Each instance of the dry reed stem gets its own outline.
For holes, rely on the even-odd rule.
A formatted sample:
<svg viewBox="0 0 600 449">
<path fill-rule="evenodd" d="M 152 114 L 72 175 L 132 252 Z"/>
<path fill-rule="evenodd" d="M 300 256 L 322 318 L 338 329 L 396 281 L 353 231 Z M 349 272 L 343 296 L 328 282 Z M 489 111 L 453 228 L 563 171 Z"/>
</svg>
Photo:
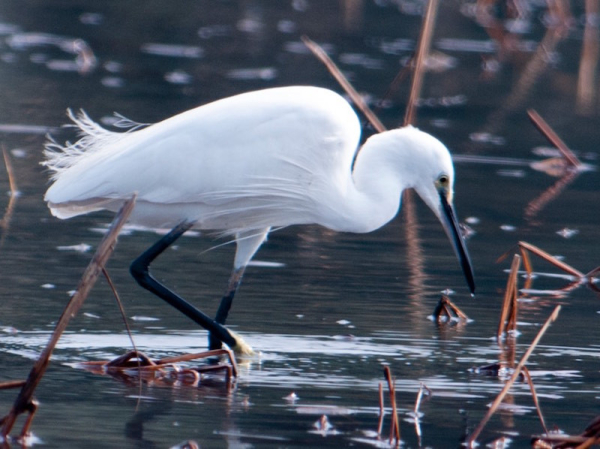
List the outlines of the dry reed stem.
<svg viewBox="0 0 600 449">
<path fill-rule="evenodd" d="M 523 366 L 522 371 L 528 383 L 532 396 L 533 401 L 535 406 L 543 428 L 546 435 L 550 434 L 549 433 L 541 410 L 536 392 L 532 378 L 529 371 L 527 367 Z"/>
<path fill-rule="evenodd" d="M 111 290 L 116 301 L 122 318 L 128 335 L 132 345 L 133 350 L 138 353 L 131 331 L 122 302 L 114 284 L 105 267 L 102 267 L 102 272 Z"/>
<path fill-rule="evenodd" d="M 174 364 L 204 358 L 215 357 L 223 355 L 227 356 L 229 360 L 232 375 L 236 378 L 238 371 L 234 353 L 228 349 L 219 349 L 217 350 L 211 350 L 198 353 L 185 354 L 177 356 L 160 359 L 155 361 L 143 353 L 136 351 L 131 351 L 117 358 L 110 361 L 94 361 L 82 362 L 77 365 L 84 367 L 90 367 L 95 372 L 99 368 L 104 368 L 108 372 L 117 372 L 127 370 L 137 369 L 141 372 L 150 371 L 159 371 L 167 367 L 177 368 Z M 213 369 L 223 369 L 223 365 L 213 365 L 215 366 L 203 367 L 199 371 L 207 371 Z M 138 359 L 133 362 L 131 362 L 134 358 Z"/>
<path fill-rule="evenodd" d="M 595 445 L 596 445 L 600 444 L 600 436 L 592 436 L 576 447 L 576 449 L 587 449 Z"/>
<path fill-rule="evenodd" d="M 8 177 L 10 190 L 12 197 L 18 191 L 14 175 L 14 172 L 11 161 L 5 148 L 3 146 L 3 156 Z"/>
<path fill-rule="evenodd" d="M 585 277 L 591 280 L 591 278 L 598 274 L 600 274 L 600 266 L 598 267 L 597 267 L 586 274 Z"/>
<path fill-rule="evenodd" d="M 581 167 L 582 164 L 576 156 L 558 135 L 538 113 L 535 110 L 531 109 L 527 111 L 529 117 L 541 133 L 557 148 L 568 163 L 575 168 Z"/>
<path fill-rule="evenodd" d="M 517 303 L 516 299 L 517 293 L 517 276 L 521 261 L 521 257 L 516 253 L 513 258 L 505 292 L 503 304 L 497 332 L 497 339 L 500 340 L 505 332 L 507 332 L 510 328 L 511 320 L 514 321 L 514 329 L 516 329 L 516 313 Z"/>
<path fill-rule="evenodd" d="M 425 392 L 429 395 L 433 394 L 432 393 L 431 389 L 428 388 L 425 384 L 421 382 L 420 385 L 419 391 L 415 403 L 414 412 L 416 420 L 417 419 L 421 402 L 422 402 L 422 398 L 425 393 Z"/>
<path fill-rule="evenodd" d="M 578 270 L 563 262 L 548 253 L 533 245 L 523 241 L 518 242 L 519 247 L 523 248 L 533 253 L 560 269 L 574 276 L 579 278 L 583 278 L 584 274 Z"/>
<path fill-rule="evenodd" d="M 23 380 L 13 380 L 15 381 L 10 381 L 0 382 L 0 390 L 16 388 L 22 387 L 25 383 L 27 381 Z"/>
<path fill-rule="evenodd" d="M 597 70 L 600 53 L 600 32 L 597 25 L 591 18 L 597 17 L 600 12 L 600 3 L 596 0 L 586 0 L 585 3 L 585 22 L 582 49 L 580 59 L 578 75 L 576 102 L 577 113 L 584 115 L 592 115 L 594 111 L 594 106 L 597 96 Z"/>
<path fill-rule="evenodd" d="M 302 36 L 302 40 L 312 53 L 322 62 L 348 95 L 352 101 L 365 116 L 372 125 L 378 132 L 382 132 L 386 130 L 385 126 L 381 122 L 372 110 L 371 110 L 362 97 L 354 88 L 341 71 L 323 49 L 323 48 L 306 36 Z"/>
<path fill-rule="evenodd" d="M 18 190 L 11 161 L 5 148 L 2 148 L 4 161 L 9 183 L 10 193 L 10 197 L 3 217 L 0 221 L 0 227 L 3 231 L 3 233 L 0 242 L 0 246 L 2 245 L 6 236 L 9 226 L 9 224 L 13 214 L 16 200 L 18 196 Z"/>
<path fill-rule="evenodd" d="M 433 313 L 434 317 L 438 323 L 441 322 L 441 318 L 444 316 L 450 319 L 456 317 L 461 320 L 468 320 L 468 316 L 457 306 L 450 300 L 448 296 L 442 295 Z"/>
<path fill-rule="evenodd" d="M 390 400 L 392 408 L 392 423 L 390 431 L 390 437 L 389 441 L 391 446 L 394 436 L 396 440 L 396 445 L 400 445 L 400 430 L 396 402 L 395 383 L 391 375 L 391 371 L 389 367 L 385 365 L 384 370 L 384 374 L 387 382 L 390 395 Z"/>
<path fill-rule="evenodd" d="M 384 404 L 383 385 L 380 381 L 379 386 L 379 415 L 378 426 L 377 435 L 380 437 L 383 426 L 383 421 L 385 413 Z"/>
<path fill-rule="evenodd" d="M 403 126 L 414 124 L 415 120 L 415 115 L 416 103 L 421 93 L 422 87 L 426 60 L 429 53 L 438 7 L 438 0 L 430 0 L 424 17 L 418 44 L 412 83 L 409 99 L 404 119 Z"/>
<path fill-rule="evenodd" d="M 113 252 L 119 233 L 132 211 L 135 203 L 135 195 L 129 200 L 125 201 L 112 223 L 109 231 L 102 240 L 94 256 L 85 271 L 81 279 L 76 292 L 65 308 L 49 341 L 31 370 L 27 379 L 14 403 L 10 412 L 3 420 L 3 425 L 0 435 L 6 438 L 12 429 L 18 416 L 31 408 L 33 395 L 49 364 L 51 355 L 57 343 L 72 317 L 76 315 L 96 281 L 103 267 Z M 21 436 L 29 430 L 24 427 Z"/>
<path fill-rule="evenodd" d="M 500 404 L 520 374 L 528 359 L 539 342 L 549 327 L 557 318 L 561 308 L 561 306 L 557 305 L 536 336 L 525 353 L 516 367 L 512 375 L 496 398 L 483 418 L 477 427 L 467 439 L 466 442 L 467 447 L 473 448 L 476 440 L 491 417 L 497 410 Z"/>
</svg>

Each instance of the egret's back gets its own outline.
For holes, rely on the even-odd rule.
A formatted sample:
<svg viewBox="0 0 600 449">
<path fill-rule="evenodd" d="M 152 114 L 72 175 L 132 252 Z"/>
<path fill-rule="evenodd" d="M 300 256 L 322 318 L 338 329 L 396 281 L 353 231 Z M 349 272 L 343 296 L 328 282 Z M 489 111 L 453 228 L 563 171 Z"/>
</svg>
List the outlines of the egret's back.
<svg viewBox="0 0 600 449">
<path fill-rule="evenodd" d="M 235 232 L 243 229 L 311 222 L 310 211 L 321 192 L 345 188 L 360 135 L 360 127 L 356 115 L 344 99 L 328 90 L 311 87 L 287 87 L 254 92 L 224 99 L 183 113 L 143 129 L 120 133 L 106 131 L 85 118 L 75 121 L 85 135 L 77 144 L 59 148 L 57 155 L 55 144 L 50 146 L 47 166 L 54 171 L 54 182 L 47 191 L 45 198 L 54 215 L 65 218 L 101 209 L 115 210 L 135 192 L 138 196 L 132 221 L 149 226 L 171 226 L 182 220 L 197 220 L 198 227 Z"/>
</svg>

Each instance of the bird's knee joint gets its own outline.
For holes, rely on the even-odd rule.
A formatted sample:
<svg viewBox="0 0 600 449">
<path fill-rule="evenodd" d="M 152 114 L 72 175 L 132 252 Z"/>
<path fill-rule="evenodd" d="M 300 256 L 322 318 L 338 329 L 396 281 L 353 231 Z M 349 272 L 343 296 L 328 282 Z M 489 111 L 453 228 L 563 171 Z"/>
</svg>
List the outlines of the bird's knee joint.
<svg viewBox="0 0 600 449">
<path fill-rule="evenodd" d="M 143 282 L 147 277 L 149 273 L 147 264 L 142 263 L 138 258 L 131 263 L 129 270 L 132 277 L 138 281 L 138 283 Z"/>
</svg>

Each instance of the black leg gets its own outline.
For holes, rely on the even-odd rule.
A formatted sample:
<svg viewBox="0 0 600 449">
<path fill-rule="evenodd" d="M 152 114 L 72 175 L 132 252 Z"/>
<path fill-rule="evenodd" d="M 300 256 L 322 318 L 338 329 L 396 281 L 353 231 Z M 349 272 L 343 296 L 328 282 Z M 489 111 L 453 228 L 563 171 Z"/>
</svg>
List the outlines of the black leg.
<svg viewBox="0 0 600 449">
<path fill-rule="evenodd" d="M 217 323 L 224 325 L 231 307 L 233 299 L 241 281 L 245 268 L 245 267 L 233 270 L 229 279 L 227 291 L 221 300 L 215 319 Z M 209 350 L 221 349 L 221 340 L 211 333 L 209 336 Z"/>
<path fill-rule="evenodd" d="M 156 280 L 149 272 L 149 266 L 155 258 L 159 255 L 182 235 L 193 226 L 193 222 L 182 222 L 131 263 L 130 270 L 131 274 L 135 278 L 139 285 L 153 293 L 187 316 L 205 329 L 209 331 L 211 339 L 215 338 L 223 342 L 233 349 L 238 343 L 229 331 L 220 323 L 212 319 L 194 306 Z"/>
</svg>

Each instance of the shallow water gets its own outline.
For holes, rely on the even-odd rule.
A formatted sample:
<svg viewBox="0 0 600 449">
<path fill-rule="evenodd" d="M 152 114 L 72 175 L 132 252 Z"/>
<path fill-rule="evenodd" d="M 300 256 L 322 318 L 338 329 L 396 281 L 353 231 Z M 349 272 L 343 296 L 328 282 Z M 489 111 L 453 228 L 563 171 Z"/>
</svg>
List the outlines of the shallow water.
<svg viewBox="0 0 600 449">
<path fill-rule="evenodd" d="M 383 366 L 388 365 L 396 379 L 404 447 L 455 447 L 477 424 L 502 387 L 504 378 L 476 373 L 471 368 L 520 357 L 557 303 L 563 309 L 528 363 L 548 426 L 555 426 L 568 433 L 579 433 L 598 414 L 600 365 L 598 293 L 584 285 L 562 292 L 571 280 L 545 262 L 532 259 L 537 275 L 520 305 L 516 346 L 499 345 L 494 338 L 511 258 L 496 264 L 496 259 L 522 239 L 558 256 L 584 273 L 600 265 L 598 250 L 598 97 L 587 110 L 576 98 L 585 20 L 579 5 L 574 5 L 570 31 L 538 60 L 536 50 L 550 20 L 544 5 L 528 1 L 523 20 L 502 23 L 522 32 L 511 34 L 514 51 L 502 51 L 473 17 L 472 2 L 441 2 L 433 45 L 436 63 L 426 77 L 416 125 L 440 137 L 454 153 L 457 176 L 455 202 L 459 216 L 474 232 L 468 243 L 476 272 L 477 296 L 471 299 L 447 238 L 431 213 L 417 200 L 418 242 L 407 236 L 404 215 L 369 235 L 338 234 L 316 227 L 293 227 L 273 233 L 247 272 L 229 322 L 262 356 L 240 363 L 240 376 L 230 389 L 218 375 L 201 387 L 133 386 L 74 367 L 75 362 L 114 358 L 131 347 L 109 287 L 100 281 L 58 345 L 53 361 L 36 394 L 41 404 L 33 424 L 34 442 L 47 447 L 168 447 L 192 439 L 204 447 L 385 446 L 390 421 L 387 413 L 381 440 L 376 437 Z M 0 7 L 0 137 L 12 164 L 18 192 L 0 242 L 0 362 L 3 368 L 0 381 L 24 378 L 43 346 L 112 216 L 101 213 L 64 222 L 51 217 L 42 200 L 48 176 L 38 164 L 47 131 L 63 140 L 75 137 L 59 126 L 66 122 L 65 108 L 83 108 L 94 118 L 110 126 L 114 110 L 138 122 L 154 122 L 208 101 L 249 90 L 289 84 L 311 84 L 341 90 L 299 39 L 304 34 L 323 45 L 358 89 L 374 105 L 386 98 L 378 114 L 389 128 L 402 121 L 408 89 L 406 79 L 392 96 L 385 95 L 394 77 L 410 58 L 421 23 L 420 2 L 389 1 L 327 2 L 295 0 L 283 2 L 249 1 L 196 1 L 173 7 L 163 2 L 89 4 L 76 1 L 58 4 L 4 2 Z M 122 236 L 108 267 L 126 309 L 138 348 L 156 358 L 204 350 L 206 333 L 136 286 L 126 270 L 131 259 L 159 237 L 133 228 Z M 223 242 L 191 235 L 157 261 L 153 271 L 181 294 L 208 311 L 215 310 L 234 256 L 232 244 L 206 251 Z M 526 383 L 516 383 L 505 406 L 482 432 L 482 443 L 507 435 L 513 447 L 527 446 L 532 435 L 543 432 Z M 529 108 L 536 110 L 591 169 L 568 182 L 532 166 L 555 153 L 525 115 Z M 430 318 L 443 290 L 471 319 L 466 323 L 435 324 Z M 434 392 L 421 406 L 418 427 L 411 414 L 421 382 Z M 17 391 L 0 391 L 0 413 L 7 413 Z M 3 165 L 0 169 L 0 191 L 11 190 Z M 313 425 L 325 414 L 332 428 L 319 430 Z M 0 208 L 8 207 L 10 196 L 4 195 Z"/>
</svg>

